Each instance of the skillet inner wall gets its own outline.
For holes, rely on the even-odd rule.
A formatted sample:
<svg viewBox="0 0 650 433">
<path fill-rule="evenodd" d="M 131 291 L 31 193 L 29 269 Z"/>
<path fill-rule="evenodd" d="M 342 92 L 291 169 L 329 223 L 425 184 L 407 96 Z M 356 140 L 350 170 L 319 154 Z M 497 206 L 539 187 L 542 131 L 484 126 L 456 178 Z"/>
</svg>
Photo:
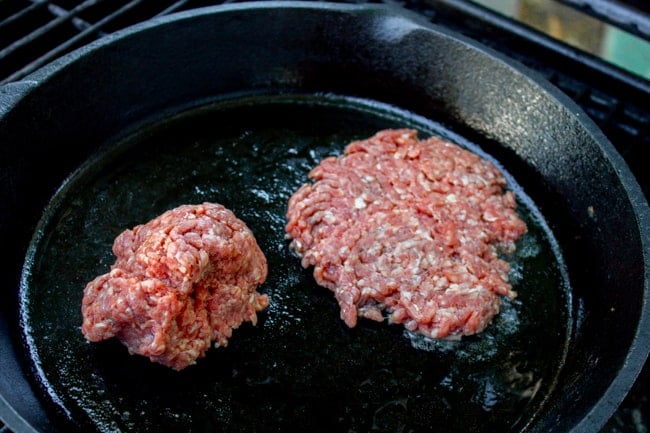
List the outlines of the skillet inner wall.
<svg viewBox="0 0 650 433">
<path fill-rule="evenodd" d="M 580 315 L 570 357 L 564 369 L 566 380 L 558 394 L 574 390 L 583 391 L 572 407 L 559 404 L 550 419 L 580 419 L 614 377 L 633 338 L 642 298 L 643 272 L 632 211 L 613 168 L 581 125 L 530 81 L 499 62 L 443 34 L 421 29 L 389 14 L 282 10 L 262 10 L 197 16 L 136 32 L 99 49 L 81 53 L 75 61 L 50 77 L 47 70 L 34 78 L 47 79 L 0 121 L 3 140 L 18 144 L 11 152 L 22 174 L 16 178 L 16 189 L 32 192 L 30 200 L 11 196 L 11 203 L 25 223 L 33 223 L 55 187 L 107 137 L 154 112 L 185 104 L 197 104 L 199 99 L 222 93 L 269 91 L 327 91 L 363 96 L 392 103 L 436 119 L 460 130 L 477 131 L 500 142 L 489 151 L 518 162 L 521 170 L 512 170 L 543 210 L 559 239 L 571 269 Z M 63 147 L 72 155 L 56 170 L 51 164 Z M 598 220 L 584 218 L 593 204 Z M 480 97 L 483 85 L 492 99 L 492 104 Z M 45 177 L 43 186 L 30 183 L 39 174 Z M 52 107 L 52 101 L 65 101 L 65 110 Z M 611 205 L 616 212 L 609 214 L 597 205 Z M 496 100 L 505 111 L 494 111 Z M 574 171 L 574 161 L 580 161 L 580 169 Z M 24 147 L 38 150 L 27 155 Z M 592 188 L 596 178 L 601 188 Z M 508 85 L 489 87 L 500 82 Z"/>
</svg>

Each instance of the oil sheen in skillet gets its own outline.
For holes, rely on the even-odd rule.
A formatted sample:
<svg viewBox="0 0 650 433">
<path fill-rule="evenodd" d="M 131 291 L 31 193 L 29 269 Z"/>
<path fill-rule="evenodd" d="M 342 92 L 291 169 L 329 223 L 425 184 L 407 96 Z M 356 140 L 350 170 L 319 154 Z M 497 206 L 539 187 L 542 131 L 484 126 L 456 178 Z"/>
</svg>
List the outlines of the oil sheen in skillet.
<svg viewBox="0 0 650 433">
<path fill-rule="evenodd" d="M 509 178 L 520 202 L 519 210 L 530 231 L 519 241 L 516 255 L 505 258 L 513 265 L 510 278 L 519 298 L 507 302 L 488 330 L 459 342 L 438 342 L 404 332 L 403 327 L 364 320 L 351 330 L 339 320 L 338 305 L 328 290 L 316 285 L 309 270 L 302 269 L 283 234 L 288 197 L 306 180 L 308 171 L 326 156 L 339 154 L 348 142 L 366 137 L 381 129 L 406 127 L 418 129 L 421 137 L 435 133 L 479 153 L 479 148 L 433 122 L 380 104 L 329 96 L 244 98 L 210 105 L 139 130 L 102 152 L 74 174 L 58 192 L 44 216 L 28 252 L 21 290 L 21 314 L 27 351 L 34 364 L 34 379 L 63 424 L 85 431 L 225 431 L 252 432 L 297 430 L 316 432 L 347 431 L 367 432 L 422 431 L 476 432 L 507 431 L 523 427 L 545 401 L 564 358 L 571 316 L 568 285 L 557 247 L 534 206 Z M 180 204 L 215 200 L 229 208 L 252 229 L 269 262 L 269 278 L 258 290 L 269 295 L 270 303 L 255 327 L 245 325 L 236 330 L 227 348 L 213 349 L 196 365 L 178 373 L 128 353 L 117 340 L 91 344 L 82 337 L 80 306 L 84 284 L 95 275 L 106 272 L 113 261 L 111 242 L 121 231 Z"/>
</svg>

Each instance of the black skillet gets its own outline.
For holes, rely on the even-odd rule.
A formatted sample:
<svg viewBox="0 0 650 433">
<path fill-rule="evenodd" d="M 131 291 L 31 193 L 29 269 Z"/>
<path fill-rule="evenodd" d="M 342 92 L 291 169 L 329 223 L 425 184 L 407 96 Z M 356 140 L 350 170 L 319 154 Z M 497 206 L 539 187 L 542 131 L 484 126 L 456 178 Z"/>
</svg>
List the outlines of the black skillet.
<svg viewBox="0 0 650 433">
<path fill-rule="evenodd" d="M 597 432 L 623 399 L 648 354 L 648 207 L 638 186 L 612 146 L 579 109 L 555 89 L 525 69 L 478 45 L 398 9 L 308 2 L 265 2 L 216 7 L 180 14 L 133 27 L 76 52 L 23 80 L 0 89 L 0 136 L 3 175 L 1 227 L 9 260 L 2 264 L 0 335 L 0 416 L 17 431 L 256 431 L 466 431 Z M 353 330 L 341 323 L 332 294 L 316 285 L 289 249 L 283 230 L 286 201 L 321 157 L 339 153 L 348 142 L 390 127 L 413 127 L 423 136 L 439 134 L 495 161 L 505 170 L 530 229 L 513 257 L 511 279 L 519 294 L 484 333 L 458 342 L 432 342 L 405 333 L 400 326 L 363 321 Z M 270 262 L 269 279 L 261 288 L 272 300 L 257 326 L 242 325 L 227 348 L 213 349 L 194 366 L 179 373 L 131 355 L 116 341 L 88 344 L 80 334 L 80 302 L 84 283 L 111 266 L 111 241 L 120 232 L 177 205 L 207 200 L 221 202 L 249 224 Z"/>
</svg>

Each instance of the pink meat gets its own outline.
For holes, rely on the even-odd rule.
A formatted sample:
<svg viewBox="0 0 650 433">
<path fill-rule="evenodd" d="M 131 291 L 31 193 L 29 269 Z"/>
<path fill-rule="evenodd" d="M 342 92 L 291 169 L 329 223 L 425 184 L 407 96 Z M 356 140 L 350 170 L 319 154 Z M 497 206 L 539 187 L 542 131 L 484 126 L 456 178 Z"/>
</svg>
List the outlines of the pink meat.
<svg viewBox="0 0 650 433">
<path fill-rule="evenodd" d="M 415 130 L 382 130 L 369 139 L 351 142 L 342 156 L 325 158 L 308 176 L 315 182 L 303 185 L 289 200 L 286 230 L 292 248 L 302 259 L 304 268 L 311 266 L 317 283 L 332 290 L 341 308 L 341 317 L 349 327 L 355 327 L 359 316 L 378 321 L 388 320 L 429 337 L 454 339 L 482 331 L 499 311 L 502 296 L 513 298 L 516 294 L 508 282 L 509 264 L 496 256 L 499 248 L 512 251 L 516 240 L 526 232 L 526 224 L 517 216 L 515 194 L 504 189 L 506 181 L 503 175 L 492 163 L 454 144 L 435 137 L 420 141 Z"/>
<path fill-rule="evenodd" d="M 82 331 L 87 339 L 94 342 L 115 337 L 125 344 L 130 353 L 149 357 L 152 361 L 180 370 L 195 363 L 197 359 L 203 357 L 214 340 L 216 346 L 226 346 L 233 330 L 245 322 L 257 323 L 257 313 L 268 306 L 268 297 L 257 292 L 256 288 L 264 282 L 267 276 L 267 262 L 252 233 L 232 212 L 221 205 L 207 202 L 199 205 L 183 205 L 168 211 L 147 223 L 121 233 L 114 241 L 113 252 L 117 258 L 109 273 L 97 277 L 86 285 L 82 305 L 83 322 Z"/>
</svg>

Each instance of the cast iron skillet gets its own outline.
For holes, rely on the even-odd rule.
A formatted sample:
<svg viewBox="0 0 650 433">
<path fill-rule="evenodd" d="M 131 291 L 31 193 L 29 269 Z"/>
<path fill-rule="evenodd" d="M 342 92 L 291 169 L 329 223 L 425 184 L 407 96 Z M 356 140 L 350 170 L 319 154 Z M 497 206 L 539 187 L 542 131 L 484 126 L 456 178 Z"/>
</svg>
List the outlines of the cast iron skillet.
<svg viewBox="0 0 650 433">
<path fill-rule="evenodd" d="M 2 155 L 1 231 L 8 259 L 2 263 L 0 334 L 0 416 L 16 431 L 493 431 L 560 432 L 597 431 L 622 401 L 648 354 L 648 208 L 642 193 L 626 166 L 594 124 L 560 92 L 526 69 L 466 39 L 395 8 L 300 2 L 263 2 L 208 8 L 148 22 L 87 46 L 19 82 L 0 88 L 0 139 Z M 285 202 L 321 157 L 339 153 L 348 142 L 390 127 L 413 127 L 423 136 L 437 133 L 493 160 L 504 169 L 530 229 L 513 257 L 511 278 L 520 298 L 507 304 L 486 333 L 454 343 L 425 341 L 393 325 L 362 322 L 354 330 L 344 327 L 331 294 L 316 285 L 289 250 L 283 233 Z M 249 224 L 270 262 L 270 276 L 262 290 L 272 299 L 257 326 L 241 326 L 227 348 L 214 349 L 195 366 L 178 373 L 128 354 L 118 342 L 86 343 L 79 332 L 81 291 L 86 282 L 112 264 L 111 243 L 115 235 L 176 205 L 205 200 L 222 202 Z"/>
</svg>

